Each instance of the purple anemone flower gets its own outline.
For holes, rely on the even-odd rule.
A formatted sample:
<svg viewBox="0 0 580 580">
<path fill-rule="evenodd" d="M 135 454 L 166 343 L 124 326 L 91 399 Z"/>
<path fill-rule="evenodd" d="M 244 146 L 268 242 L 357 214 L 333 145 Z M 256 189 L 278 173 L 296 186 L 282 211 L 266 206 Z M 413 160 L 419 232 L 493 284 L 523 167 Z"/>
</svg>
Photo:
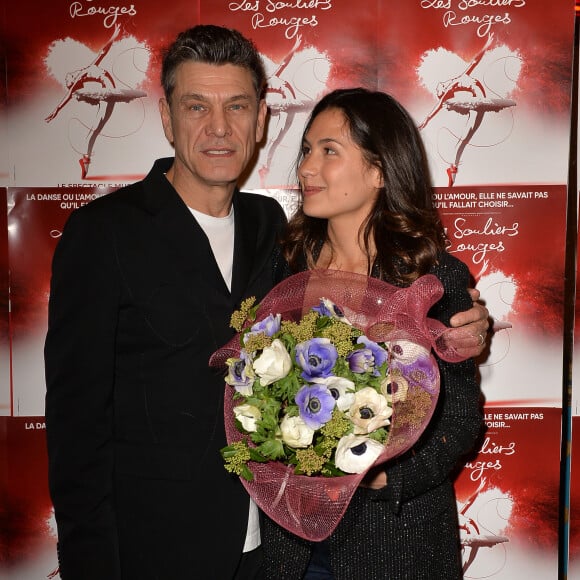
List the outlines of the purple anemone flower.
<svg viewBox="0 0 580 580">
<path fill-rule="evenodd" d="M 378 369 L 386 362 L 388 356 L 387 351 L 375 342 L 370 340 L 364 336 L 360 336 L 357 341 L 358 344 L 364 344 L 366 348 L 355 350 L 347 356 L 349 367 L 352 372 L 361 374 L 367 372 L 371 372 L 377 377 L 380 373 Z"/>
<path fill-rule="evenodd" d="M 228 373 L 225 379 L 225 382 L 234 387 L 237 391 L 246 396 L 252 394 L 253 389 L 252 388 L 255 377 L 252 367 L 252 359 L 242 350 L 241 354 L 239 359 L 232 358 L 227 360 Z"/>
<path fill-rule="evenodd" d="M 439 378 L 438 367 L 432 358 L 427 354 L 422 354 L 413 361 L 403 364 L 402 362 L 395 359 L 390 362 L 393 369 L 398 369 L 410 385 L 418 385 L 423 389 L 430 393 L 436 393 L 439 382 Z"/>
<path fill-rule="evenodd" d="M 306 385 L 301 388 L 296 395 L 295 400 L 299 408 L 300 416 L 306 425 L 314 430 L 318 429 L 331 419 L 334 407 L 336 402 L 329 389 L 324 385 L 315 384 L 313 385 Z"/>
<path fill-rule="evenodd" d="M 281 324 L 281 314 L 272 315 L 274 314 L 269 314 L 268 316 L 252 325 L 249 332 L 244 337 L 244 344 L 246 343 L 249 336 L 260 334 L 263 334 L 270 337 L 280 330 Z"/>
<path fill-rule="evenodd" d="M 338 357 L 337 350 L 328 338 L 314 338 L 296 345 L 296 350 L 295 359 L 297 363 L 302 369 L 301 377 L 307 381 L 312 382 L 314 378 L 321 377 L 329 377 Z"/>
</svg>

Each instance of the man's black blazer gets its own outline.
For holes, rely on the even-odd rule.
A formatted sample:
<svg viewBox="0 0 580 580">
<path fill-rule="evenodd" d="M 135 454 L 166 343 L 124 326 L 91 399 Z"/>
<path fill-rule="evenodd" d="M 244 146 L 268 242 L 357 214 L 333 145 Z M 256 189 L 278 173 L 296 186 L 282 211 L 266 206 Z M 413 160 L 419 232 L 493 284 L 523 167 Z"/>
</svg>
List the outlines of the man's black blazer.
<svg viewBox="0 0 580 580">
<path fill-rule="evenodd" d="M 277 201 L 261 195 L 236 191 L 234 197 L 235 227 L 234 265 L 231 294 L 225 284 L 205 234 L 164 175 L 173 159 L 158 160 L 145 179 L 101 198 L 75 211 L 69 218 L 54 255 L 49 306 L 49 326 L 45 347 L 46 383 L 46 419 L 49 460 L 49 483 L 58 526 L 59 562 L 63 580 L 231 578 L 242 549 L 246 529 L 249 499 L 239 480 L 225 471 L 219 451 L 225 444 L 223 421 L 223 374 L 207 367 L 210 354 L 231 338 L 230 315 L 243 298 L 254 295 L 259 300 L 273 285 L 272 257 L 278 232 L 287 220 Z"/>
</svg>

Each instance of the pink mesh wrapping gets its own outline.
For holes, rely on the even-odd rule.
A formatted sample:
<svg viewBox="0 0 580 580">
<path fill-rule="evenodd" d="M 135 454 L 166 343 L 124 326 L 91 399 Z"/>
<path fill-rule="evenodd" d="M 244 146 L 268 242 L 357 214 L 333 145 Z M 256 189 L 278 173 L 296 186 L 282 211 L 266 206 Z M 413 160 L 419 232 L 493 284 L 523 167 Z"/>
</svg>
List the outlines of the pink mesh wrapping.
<svg viewBox="0 0 580 580">
<path fill-rule="evenodd" d="M 297 321 L 324 297 L 338 305 L 352 324 L 365 332 L 368 338 L 377 342 L 406 344 L 404 356 L 418 344 L 429 351 L 434 350 L 444 360 L 455 362 L 465 359 L 442 339 L 448 329 L 440 322 L 427 317 L 427 311 L 443 296 L 443 286 L 434 275 L 424 275 L 407 288 L 398 288 L 382 281 L 361 275 L 333 270 L 312 270 L 294 275 L 277 285 L 261 302 L 256 321 L 261 320 L 271 314 L 281 313 L 283 319 Z M 356 489 L 366 472 L 336 477 L 294 475 L 294 466 L 287 466 L 280 462 L 257 463 L 252 461 L 249 466 L 254 475 L 252 482 L 240 479 L 251 497 L 266 514 L 284 528 L 304 539 L 315 541 L 326 539 L 338 525 Z M 439 393 L 439 373 L 435 358 L 430 354 L 432 380 L 426 385 L 412 384 L 405 400 L 394 400 L 389 436 L 383 452 L 373 464 L 378 465 L 397 457 L 412 447 L 426 427 L 433 413 Z M 228 445 L 245 437 L 236 429 L 233 410 L 233 387 L 225 385 L 225 426 Z M 222 366 L 229 357 L 238 357 L 240 353 L 240 338 L 238 334 L 223 347 L 214 353 L 209 361 L 212 366 Z"/>
</svg>

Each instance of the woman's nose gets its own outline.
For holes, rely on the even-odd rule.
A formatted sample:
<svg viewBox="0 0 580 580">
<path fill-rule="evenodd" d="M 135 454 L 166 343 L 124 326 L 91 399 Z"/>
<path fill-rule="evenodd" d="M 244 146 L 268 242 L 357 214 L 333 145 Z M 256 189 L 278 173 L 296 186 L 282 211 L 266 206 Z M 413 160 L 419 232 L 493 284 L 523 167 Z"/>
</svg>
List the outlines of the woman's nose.
<svg viewBox="0 0 580 580">
<path fill-rule="evenodd" d="M 303 158 L 298 168 L 298 172 L 300 176 L 311 176 L 317 172 L 317 167 L 312 155 L 311 154 L 307 157 Z"/>
</svg>

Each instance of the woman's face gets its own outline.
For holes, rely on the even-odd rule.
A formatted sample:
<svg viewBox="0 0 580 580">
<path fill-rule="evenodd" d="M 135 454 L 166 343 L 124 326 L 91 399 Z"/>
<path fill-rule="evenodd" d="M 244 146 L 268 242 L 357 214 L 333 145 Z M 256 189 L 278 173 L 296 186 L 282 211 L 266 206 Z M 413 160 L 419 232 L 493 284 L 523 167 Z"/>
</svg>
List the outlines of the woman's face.
<svg viewBox="0 0 580 580">
<path fill-rule="evenodd" d="M 354 228 L 358 228 L 370 213 L 382 184 L 382 177 L 379 169 L 367 163 L 360 148 L 352 141 L 349 127 L 343 114 L 339 109 L 326 109 L 315 118 L 303 141 L 303 158 L 297 171 L 303 195 L 303 211 L 307 216 L 340 221 L 351 220 Z"/>
</svg>

